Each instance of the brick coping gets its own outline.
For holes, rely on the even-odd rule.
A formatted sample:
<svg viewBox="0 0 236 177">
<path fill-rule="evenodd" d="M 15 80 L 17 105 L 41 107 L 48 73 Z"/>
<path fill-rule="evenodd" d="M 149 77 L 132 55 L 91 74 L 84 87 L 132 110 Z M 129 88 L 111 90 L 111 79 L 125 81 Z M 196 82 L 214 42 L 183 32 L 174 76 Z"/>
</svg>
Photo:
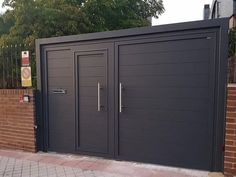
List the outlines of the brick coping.
<svg viewBox="0 0 236 177">
<path fill-rule="evenodd" d="M 236 83 L 230 83 L 232 84 L 228 84 L 228 87 L 236 87 Z"/>
<path fill-rule="evenodd" d="M 0 94 L 25 94 L 25 93 L 29 94 L 33 94 L 34 93 L 34 89 L 0 89 Z"/>
</svg>

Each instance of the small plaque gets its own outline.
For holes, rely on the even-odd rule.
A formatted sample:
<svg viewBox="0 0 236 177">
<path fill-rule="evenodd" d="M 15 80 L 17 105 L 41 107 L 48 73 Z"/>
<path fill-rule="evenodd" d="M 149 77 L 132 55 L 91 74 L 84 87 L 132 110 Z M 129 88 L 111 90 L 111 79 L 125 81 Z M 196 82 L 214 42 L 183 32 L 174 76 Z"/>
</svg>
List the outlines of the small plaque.
<svg viewBox="0 0 236 177">
<path fill-rule="evenodd" d="M 21 75 L 22 87 L 32 87 L 32 83 L 31 72 L 31 67 L 21 67 Z"/>
<path fill-rule="evenodd" d="M 29 66 L 30 65 L 29 56 L 29 51 L 22 51 L 22 66 Z"/>
</svg>

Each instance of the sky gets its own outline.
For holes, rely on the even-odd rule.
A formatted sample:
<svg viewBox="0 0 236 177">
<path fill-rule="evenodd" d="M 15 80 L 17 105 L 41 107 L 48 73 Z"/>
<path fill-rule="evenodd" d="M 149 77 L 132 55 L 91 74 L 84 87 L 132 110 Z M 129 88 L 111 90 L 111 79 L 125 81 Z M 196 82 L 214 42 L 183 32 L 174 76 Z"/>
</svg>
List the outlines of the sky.
<svg viewBox="0 0 236 177">
<path fill-rule="evenodd" d="M 2 7 L 3 0 L 0 0 L 0 12 L 3 12 L 4 10 Z"/>
<path fill-rule="evenodd" d="M 203 16 L 203 10 L 204 4 L 211 4 L 212 2 L 212 0 L 163 0 L 165 10 L 164 14 L 161 15 L 159 19 L 153 19 L 153 25 L 157 25 L 173 23 L 184 22 L 189 21 L 202 20 Z M 4 10 L 1 5 L 0 6 L 0 12 L 4 12 L 5 8 Z M 2 4 L 3 0 L 0 0 L 0 4 L 1 4 Z"/>
<path fill-rule="evenodd" d="M 209 4 L 211 5 L 213 0 L 163 0 L 164 5 L 165 9 L 165 12 L 161 15 L 159 19 L 153 19 L 153 25 L 157 25 L 174 23 L 191 21 L 200 20 L 204 19 L 203 18 L 203 12 L 204 4 Z"/>
</svg>

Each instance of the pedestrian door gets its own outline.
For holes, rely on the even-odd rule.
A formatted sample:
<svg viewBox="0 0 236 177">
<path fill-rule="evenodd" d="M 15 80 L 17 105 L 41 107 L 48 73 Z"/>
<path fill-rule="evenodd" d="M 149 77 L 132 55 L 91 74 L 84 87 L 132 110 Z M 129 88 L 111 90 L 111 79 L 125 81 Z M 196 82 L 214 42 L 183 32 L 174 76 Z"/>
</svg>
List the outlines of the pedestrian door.
<svg viewBox="0 0 236 177">
<path fill-rule="evenodd" d="M 114 80 L 110 79 L 111 77 L 108 73 L 112 72 L 113 50 L 113 45 L 108 43 L 107 44 L 97 45 L 98 44 L 90 45 L 80 45 L 75 51 L 75 60 L 76 82 L 76 106 L 77 110 L 76 119 L 76 136 L 76 144 L 78 152 L 93 154 L 113 155 L 113 143 L 114 139 L 112 131 L 113 129 L 113 116 L 111 112 L 113 104 L 112 103 L 112 83 Z"/>
</svg>

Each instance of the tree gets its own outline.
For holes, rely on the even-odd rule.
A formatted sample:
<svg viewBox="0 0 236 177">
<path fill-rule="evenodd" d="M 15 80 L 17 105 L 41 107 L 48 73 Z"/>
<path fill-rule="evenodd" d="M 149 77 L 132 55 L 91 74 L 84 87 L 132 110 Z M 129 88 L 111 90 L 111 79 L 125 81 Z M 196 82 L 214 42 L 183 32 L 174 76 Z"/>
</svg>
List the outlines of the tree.
<svg viewBox="0 0 236 177">
<path fill-rule="evenodd" d="M 162 0 L 5 0 L 2 6 L 7 6 L 13 9 L 6 12 L 6 16 L 10 16 L 14 23 L 9 23 L 11 28 L 4 31 L 0 43 L 10 43 L 18 41 L 33 43 L 35 38 L 41 38 L 85 33 L 121 29 L 133 27 L 137 27 L 150 25 L 150 22 L 146 19 L 151 16 L 157 17 L 164 12 Z"/>
<path fill-rule="evenodd" d="M 85 33 L 90 31 L 89 28 L 91 26 L 88 20 L 85 15 L 78 6 L 75 6 L 66 2 L 66 0 L 53 0 L 49 1 L 45 0 L 16 0 L 18 1 L 10 0 L 6 0 L 3 5 L 8 6 L 12 8 L 11 12 L 15 20 L 14 24 L 7 35 L 3 35 L 0 42 L 5 43 L 28 43 L 34 45 L 34 39 L 41 38 L 57 36 L 75 34 Z"/>
<path fill-rule="evenodd" d="M 9 33 L 11 27 L 14 25 L 15 21 L 11 13 L 11 12 L 8 11 L 4 14 L 0 15 L 0 36 L 4 34 L 5 34 Z"/>
<path fill-rule="evenodd" d="M 114 30 L 135 27 L 147 26 L 151 24 L 146 18 L 153 16 L 157 18 L 161 14 L 165 11 L 163 5 L 162 0 L 89 0 L 84 3 L 83 11 L 87 14 L 92 25 L 94 31 L 99 31 Z"/>
</svg>

